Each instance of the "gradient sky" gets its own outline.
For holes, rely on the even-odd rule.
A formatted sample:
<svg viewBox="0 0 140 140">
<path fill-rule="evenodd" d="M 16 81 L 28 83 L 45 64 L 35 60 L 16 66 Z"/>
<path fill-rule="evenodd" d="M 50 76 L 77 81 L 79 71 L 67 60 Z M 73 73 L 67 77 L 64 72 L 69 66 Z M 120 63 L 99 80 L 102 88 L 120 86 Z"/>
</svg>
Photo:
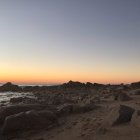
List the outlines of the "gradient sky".
<svg viewBox="0 0 140 140">
<path fill-rule="evenodd" d="M 66 82 L 70 80 L 78 80 L 82 82 L 91 81 L 89 82 L 112 83 L 128 83 L 140 80 L 140 0 L 0 0 L 0 82 L 11 81 L 17 83 L 59 83 Z"/>
</svg>

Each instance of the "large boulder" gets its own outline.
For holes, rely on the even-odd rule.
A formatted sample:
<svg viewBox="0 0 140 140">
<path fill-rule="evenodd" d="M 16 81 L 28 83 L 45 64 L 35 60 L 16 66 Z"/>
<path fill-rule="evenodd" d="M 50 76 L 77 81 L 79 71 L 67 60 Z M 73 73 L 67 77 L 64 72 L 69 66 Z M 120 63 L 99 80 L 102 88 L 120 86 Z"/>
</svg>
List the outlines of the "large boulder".
<svg viewBox="0 0 140 140">
<path fill-rule="evenodd" d="M 132 117 L 131 124 L 136 127 L 140 128 L 140 110 L 136 110 Z"/>
<path fill-rule="evenodd" d="M 23 129 L 25 129 L 25 114 L 26 113 L 22 112 L 21 113 L 9 116 L 5 118 L 5 121 L 2 129 L 2 133 L 5 134 L 9 133 L 11 130 L 11 132 Z M 22 122 L 24 123 L 21 123 Z"/>
<path fill-rule="evenodd" d="M 123 105 L 119 105 L 119 106 L 114 107 L 111 112 L 107 118 L 107 121 L 106 122 L 110 125 L 112 126 L 121 124 L 125 123 L 130 122 L 133 114 L 135 110 L 135 109 L 132 108 L 128 106 Z"/>
<path fill-rule="evenodd" d="M 4 120 L 4 124 L 2 128 L 2 133 L 5 134 L 6 134 L 19 131 L 23 131 L 33 129 L 37 129 L 46 128 L 50 125 L 56 122 L 57 119 L 55 115 L 51 112 L 47 111 L 43 111 L 39 112 L 33 110 L 31 111 L 23 112 L 16 114 L 6 117 L 5 122 Z"/>
<path fill-rule="evenodd" d="M 21 112 L 25 112 L 31 110 L 42 110 L 48 107 L 42 105 L 36 104 L 20 104 L 18 105 L 13 105 L 5 107 L 1 107 L 0 110 L 0 126 L 4 121 L 4 119 L 8 116 L 20 113 Z"/>
</svg>

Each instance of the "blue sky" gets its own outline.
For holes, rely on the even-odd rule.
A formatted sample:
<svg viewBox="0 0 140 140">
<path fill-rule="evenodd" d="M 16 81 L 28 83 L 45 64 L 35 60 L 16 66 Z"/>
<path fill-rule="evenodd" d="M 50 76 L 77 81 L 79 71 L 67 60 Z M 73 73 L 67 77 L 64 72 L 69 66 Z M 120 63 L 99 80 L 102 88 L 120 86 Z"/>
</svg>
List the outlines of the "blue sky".
<svg viewBox="0 0 140 140">
<path fill-rule="evenodd" d="M 139 56 L 140 48 L 140 0 L 0 0 L 0 50 L 1 70 L 0 74 L 2 81 L 10 80 L 15 82 L 36 83 L 55 83 L 64 82 L 68 80 L 76 80 L 109 83 L 128 82 L 140 80 L 140 54 Z"/>
</svg>

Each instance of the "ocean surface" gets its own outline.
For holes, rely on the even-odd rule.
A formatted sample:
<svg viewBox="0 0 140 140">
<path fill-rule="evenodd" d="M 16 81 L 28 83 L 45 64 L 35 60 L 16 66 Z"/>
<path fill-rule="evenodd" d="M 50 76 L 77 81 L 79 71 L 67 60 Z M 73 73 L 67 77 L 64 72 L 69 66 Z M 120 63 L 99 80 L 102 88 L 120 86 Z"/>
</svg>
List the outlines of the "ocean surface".
<svg viewBox="0 0 140 140">
<path fill-rule="evenodd" d="M 11 92 L 2 92 L 4 93 L 0 93 L 0 102 L 4 101 L 8 101 L 12 98 L 19 97 L 25 97 L 34 98 L 34 95 L 31 93 L 25 93 Z"/>
</svg>

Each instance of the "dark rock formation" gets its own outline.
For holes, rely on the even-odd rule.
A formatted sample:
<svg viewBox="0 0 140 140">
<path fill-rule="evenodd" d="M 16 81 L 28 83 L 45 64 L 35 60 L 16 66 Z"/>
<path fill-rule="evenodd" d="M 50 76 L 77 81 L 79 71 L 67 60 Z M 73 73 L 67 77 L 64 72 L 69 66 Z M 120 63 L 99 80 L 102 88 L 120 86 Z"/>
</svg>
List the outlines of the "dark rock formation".
<svg viewBox="0 0 140 140">
<path fill-rule="evenodd" d="M 89 82 L 87 82 L 86 85 L 86 87 L 91 88 L 93 88 L 94 84 L 93 84 Z"/>
<path fill-rule="evenodd" d="M 85 84 L 77 81 L 78 82 L 69 81 L 68 83 L 64 83 L 62 86 L 62 87 L 67 88 L 81 88 L 85 87 Z"/>
<path fill-rule="evenodd" d="M 14 105 L 5 107 L 1 107 L 0 110 L 0 125 L 4 122 L 5 118 L 11 115 L 17 114 L 23 112 L 25 112 L 31 110 L 42 110 L 48 107 L 45 106 L 36 104 L 26 104 L 28 105 L 22 104 L 24 105 Z"/>
<path fill-rule="evenodd" d="M 18 85 L 11 84 L 13 83 L 9 82 L 5 84 L 0 87 L 0 92 L 9 92 L 7 91 L 16 92 L 21 92 L 22 91 L 22 87 L 21 89 Z"/>
<path fill-rule="evenodd" d="M 122 105 L 118 106 L 117 106 L 112 109 L 112 111 L 107 119 L 107 123 L 108 123 L 113 126 L 113 125 L 117 125 L 125 123 L 130 122 L 133 114 L 135 110 L 132 108 L 128 106 Z"/>
<path fill-rule="evenodd" d="M 140 88 L 140 82 L 133 82 L 135 83 L 131 83 L 130 87 L 131 85 L 131 87 L 137 89 L 135 88 Z"/>
<path fill-rule="evenodd" d="M 4 120 L 4 124 L 2 128 L 2 133 L 5 134 L 6 134 L 19 131 L 23 131 L 27 130 L 26 131 L 31 129 L 34 130 L 32 129 L 37 129 L 46 128 L 53 124 L 57 122 L 57 118 L 56 118 L 55 114 L 51 113 L 53 112 L 43 111 L 39 112 L 32 110 L 33 111 L 23 112 L 16 114 L 6 117 L 5 122 Z"/>
</svg>

